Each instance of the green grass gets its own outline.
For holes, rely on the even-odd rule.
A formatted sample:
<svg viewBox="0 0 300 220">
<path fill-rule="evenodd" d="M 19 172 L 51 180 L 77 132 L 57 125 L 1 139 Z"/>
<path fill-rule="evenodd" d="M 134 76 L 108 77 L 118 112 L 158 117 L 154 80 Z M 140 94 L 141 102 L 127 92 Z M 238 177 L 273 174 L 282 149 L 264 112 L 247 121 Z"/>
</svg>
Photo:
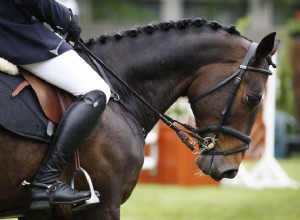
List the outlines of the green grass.
<svg viewBox="0 0 300 220">
<path fill-rule="evenodd" d="M 210 220 L 241 220 L 254 220 L 295 220 L 300 218 L 300 192 L 292 190 L 260 190 L 262 191 L 239 189 L 229 189 L 204 187 L 194 188 L 187 188 L 164 186 L 144 185 L 138 186 L 133 196 L 129 202 L 122 207 L 122 220 L 136 220 L 140 219 L 147 220 L 197 220 L 201 219 Z"/>
<path fill-rule="evenodd" d="M 134 191 L 130 199 L 122 206 L 121 213 L 121 220 L 199 220 L 203 219 L 208 220 L 296 220 L 300 219 L 300 189 L 295 190 L 291 189 L 265 189 L 259 190 L 240 188 L 221 187 L 217 186 L 212 187 L 206 186 L 192 187 L 166 186 L 146 184 L 139 184 Z M 300 155 L 286 160 L 279 160 L 281 165 L 291 178 L 300 182 Z M 252 165 L 252 163 L 246 164 L 247 165 Z"/>
<path fill-rule="evenodd" d="M 129 200 L 121 207 L 121 220 L 296 220 L 300 219 L 300 189 L 295 190 L 291 189 L 266 189 L 258 190 L 241 188 L 237 188 L 214 186 L 199 186 L 187 187 L 167 185 L 138 184 Z M 300 182 L 300 155 L 284 160 L 279 160 L 280 164 L 290 177 Z M 252 162 L 246 162 L 246 166 L 253 166 Z"/>
</svg>

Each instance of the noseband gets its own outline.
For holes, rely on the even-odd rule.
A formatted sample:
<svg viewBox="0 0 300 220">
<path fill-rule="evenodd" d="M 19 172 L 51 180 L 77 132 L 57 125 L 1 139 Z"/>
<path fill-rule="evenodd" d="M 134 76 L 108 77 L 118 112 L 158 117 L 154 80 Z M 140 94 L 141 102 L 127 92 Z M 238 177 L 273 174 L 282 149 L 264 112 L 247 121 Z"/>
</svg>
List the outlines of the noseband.
<svg viewBox="0 0 300 220">
<path fill-rule="evenodd" d="M 228 155 L 245 151 L 249 148 L 249 144 L 251 140 L 250 136 L 249 136 L 244 133 L 233 128 L 228 127 L 224 125 L 227 119 L 236 96 L 238 89 L 240 85 L 245 72 L 247 71 L 256 72 L 268 75 L 270 75 L 273 73 L 269 70 L 248 66 L 249 62 L 252 57 L 254 52 L 257 47 L 256 43 L 252 42 L 252 43 L 245 56 L 238 70 L 229 77 L 220 83 L 210 89 L 204 93 L 197 96 L 191 99 L 189 103 L 193 103 L 198 100 L 206 96 L 229 82 L 234 78 L 234 83 L 230 94 L 224 107 L 217 125 L 206 126 L 194 129 L 193 131 L 200 136 L 206 133 L 214 133 L 214 137 L 207 137 L 200 143 L 200 148 L 197 154 L 204 155 Z M 246 144 L 241 147 L 237 148 L 223 151 L 215 151 L 216 144 L 221 132 L 232 136 L 240 140 Z"/>
</svg>

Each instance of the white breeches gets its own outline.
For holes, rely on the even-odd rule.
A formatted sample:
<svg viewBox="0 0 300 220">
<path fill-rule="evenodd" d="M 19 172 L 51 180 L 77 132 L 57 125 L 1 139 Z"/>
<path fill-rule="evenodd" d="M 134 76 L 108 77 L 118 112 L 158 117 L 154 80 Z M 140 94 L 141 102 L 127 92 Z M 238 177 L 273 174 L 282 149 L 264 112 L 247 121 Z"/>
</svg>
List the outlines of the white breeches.
<svg viewBox="0 0 300 220">
<path fill-rule="evenodd" d="M 109 99 L 111 94 L 109 86 L 106 83 L 98 74 L 98 73 L 91 68 L 74 50 L 70 50 L 54 58 L 44 61 L 36 63 L 30 64 L 22 65 L 23 68 L 29 71 L 38 77 L 57 87 L 69 92 L 77 97 L 84 95 L 89 92 L 95 90 L 100 90 L 104 92 L 107 98 L 107 103 Z"/>
</svg>

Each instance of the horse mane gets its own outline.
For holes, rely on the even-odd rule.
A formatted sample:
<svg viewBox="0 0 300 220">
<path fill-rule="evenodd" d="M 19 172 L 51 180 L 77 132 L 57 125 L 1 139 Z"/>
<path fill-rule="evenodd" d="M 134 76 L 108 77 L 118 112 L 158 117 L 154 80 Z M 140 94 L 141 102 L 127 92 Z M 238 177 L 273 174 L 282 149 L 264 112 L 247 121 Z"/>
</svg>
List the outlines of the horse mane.
<svg viewBox="0 0 300 220">
<path fill-rule="evenodd" d="M 88 46 L 90 46 L 96 42 L 99 42 L 104 45 L 107 41 L 112 40 L 119 41 L 125 37 L 129 37 L 133 38 L 138 37 L 140 33 L 145 33 L 150 35 L 159 30 L 167 32 L 171 29 L 175 29 L 182 30 L 186 29 L 190 27 L 195 27 L 199 28 L 203 26 L 207 26 L 215 30 L 221 29 L 231 34 L 241 36 L 239 32 L 234 25 L 227 26 L 223 26 L 215 21 L 208 21 L 203 18 L 198 18 L 194 19 L 183 19 L 176 22 L 172 21 L 168 21 L 155 24 L 149 24 L 141 26 L 136 26 L 131 29 L 117 32 L 117 33 L 101 35 L 97 39 L 91 38 L 84 43 Z"/>
</svg>

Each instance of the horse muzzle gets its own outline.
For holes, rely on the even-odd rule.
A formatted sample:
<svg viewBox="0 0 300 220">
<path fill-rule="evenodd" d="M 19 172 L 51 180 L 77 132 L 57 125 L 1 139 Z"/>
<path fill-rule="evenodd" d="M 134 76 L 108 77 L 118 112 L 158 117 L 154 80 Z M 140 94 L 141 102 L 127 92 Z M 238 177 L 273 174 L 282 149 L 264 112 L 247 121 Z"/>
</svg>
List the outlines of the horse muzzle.
<svg viewBox="0 0 300 220">
<path fill-rule="evenodd" d="M 223 178 L 227 178 L 231 179 L 235 177 L 237 175 L 239 166 L 242 160 L 242 156 L 240 157 L 235 156 L 231 155 L 226 157 L 221 156 L 207 155 L 205 156 L 201 156 L 197 157 L 195 161 L 200 170 L 206 175 L 207 175 L 213 178 L 214 180 L 219 181 L 223 179 Z"/>
</svg>

